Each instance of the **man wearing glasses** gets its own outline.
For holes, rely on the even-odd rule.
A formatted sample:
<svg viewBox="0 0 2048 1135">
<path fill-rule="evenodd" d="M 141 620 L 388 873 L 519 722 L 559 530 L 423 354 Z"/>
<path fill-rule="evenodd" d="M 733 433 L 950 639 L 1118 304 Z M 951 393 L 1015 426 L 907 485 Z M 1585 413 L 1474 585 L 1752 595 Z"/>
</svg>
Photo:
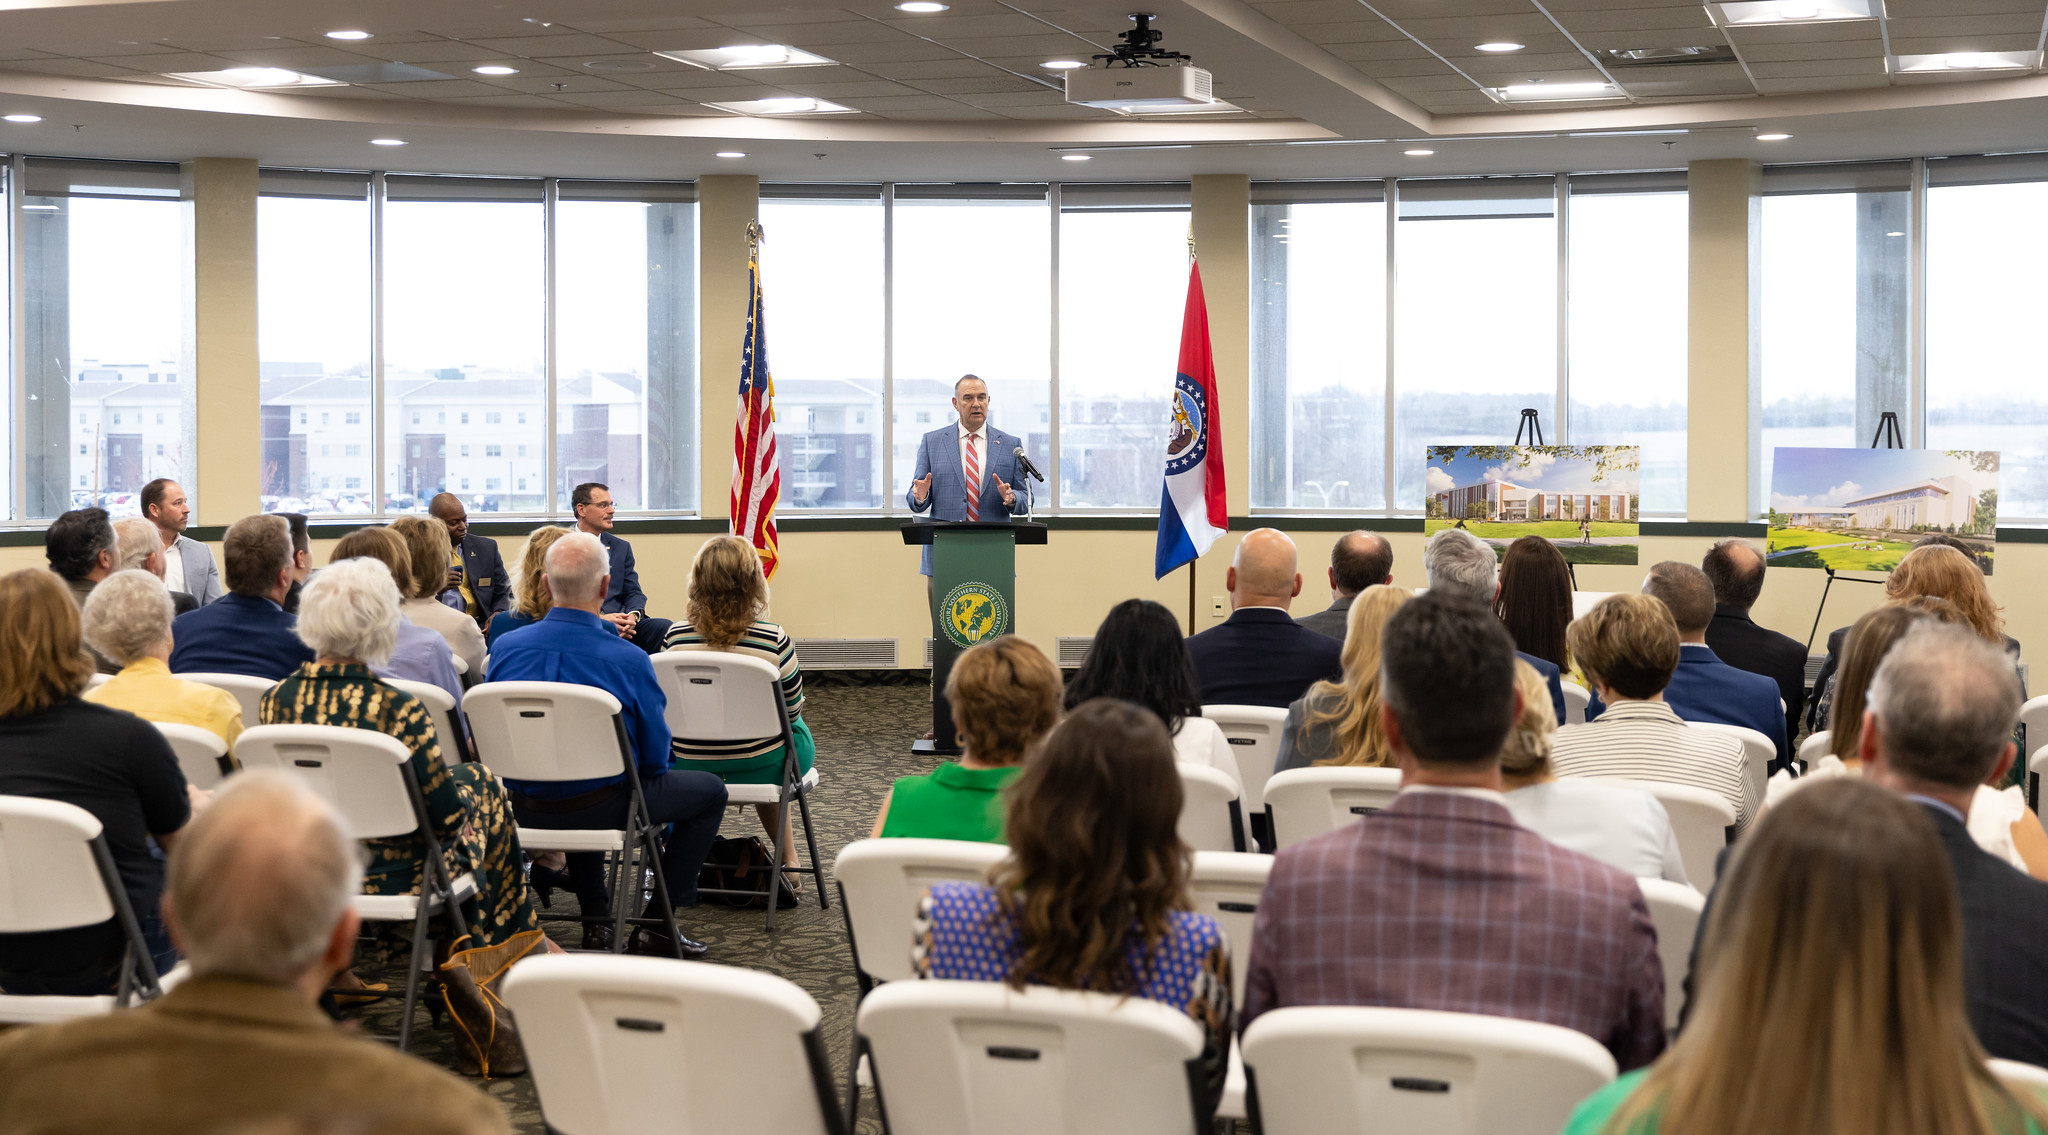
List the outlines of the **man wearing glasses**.
<svg viewBox="0 0 2048 1135">
<path fill-rule="evenodd" d="M 577 530 L 594 536 L 606 547 L 610 562 L 610 590 L 604 601 L 600 617 L 616 627 L 619 634 L 651 655 L 661 651 L 664 638 L 671 625 L 671 620 L 647 617 L 645 611 L 647 600 L 638 583 L 630 544 L 612 533 L 615 505 L 606 485 L 594 481 L 576 485 L 571 496 Z"/>
</svg>

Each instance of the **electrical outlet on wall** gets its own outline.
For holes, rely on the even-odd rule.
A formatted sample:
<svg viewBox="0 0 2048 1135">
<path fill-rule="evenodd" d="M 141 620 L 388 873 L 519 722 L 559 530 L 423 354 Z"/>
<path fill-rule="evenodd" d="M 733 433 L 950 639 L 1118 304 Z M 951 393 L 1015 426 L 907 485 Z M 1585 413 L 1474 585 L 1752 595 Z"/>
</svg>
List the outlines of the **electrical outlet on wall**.
<svg viewBox="0 0 2048 1135">
<path fill-rule="evenodd" d="M 1224 618 L 1227 613 L 1227 598 L 1223 596 L 1214 596 L 1212 599 L 1211 618 Z"/>
</svg>

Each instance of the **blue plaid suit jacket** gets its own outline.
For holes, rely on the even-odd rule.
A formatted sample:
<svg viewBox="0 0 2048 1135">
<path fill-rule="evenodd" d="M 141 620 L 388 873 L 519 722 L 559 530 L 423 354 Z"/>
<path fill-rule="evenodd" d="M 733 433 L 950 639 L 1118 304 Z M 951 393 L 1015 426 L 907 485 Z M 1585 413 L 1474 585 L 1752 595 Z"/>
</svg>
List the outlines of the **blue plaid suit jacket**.
<svg viewBox="0 0 2048 1135">
<path fill-rule="evenodd" d="M 924 434 L 919 446 L 913 481 L 932 473 L 929 520 L 962 522 L 966 520 L 966 492 L 960 450 L 958 421 Z M 983 426 L 986 448 L 978 516 L 984 521 L 1000 521 L 1028 513 L 1027 494 L 1022 482 L 1025 475 L 1018 469 L 1013 450 L 1022 445 L 1021 440 L 990 425 Z M 1016 509 L 1005 508 L 994 480 L 999 477 L 1016 492 Z M 931 553 L 928 545 L 923 550 L 920 574 L 931 575 Z M 913 489 L 906 488 L 903 501 L 913 511 L 920 510 Z"/>
</svg>

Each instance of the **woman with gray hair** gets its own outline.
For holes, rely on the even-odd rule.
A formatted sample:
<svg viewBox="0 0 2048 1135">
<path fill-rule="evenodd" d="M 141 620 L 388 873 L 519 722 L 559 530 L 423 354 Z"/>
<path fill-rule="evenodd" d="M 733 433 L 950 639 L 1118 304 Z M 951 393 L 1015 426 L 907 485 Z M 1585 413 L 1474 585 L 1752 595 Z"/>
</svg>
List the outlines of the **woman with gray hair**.
<svg viewBox="0 0 2048 1135">
<path fill-rule="evenodd" d="M 210 731 L 231 747 L 244 726 L 239 702 L 225 690 L 173 676 L 168 663 L 173 644 L 173 599 L 159 578 L 145 569 L 118 571 L 101 582 L 88 597 L 83 609 L 83 636 L 86 642 L 121 669 L 101 686 L 82 695 L 89 701 L 126 711 L 152 722 L 190 725 Z"/>
<path fill-rule="evenodd" d="M 400 741 L 411 752 L 410 765 L 425 798 L 427 816 L 442 846 L 451 878 L 472 872 L 477 882 L 477 896 L 464 912 L 474 947 L 497 945 L 516 933 L 539 928 L 524 875 L 521 849 L 503 785 L 482 764 L 445 765 L 429 711 L 415 697 L 380 680 L 369 667 L 386 661 L 397 643 L 401 598 L 388 567 L 374 559 L 356 558 L 336 561 L 306 584 L 300 600 L 296 633 L 317 655 L 265 694 L 261 703 L 262 724 L 316 724 L 376 730 Z M 364 841 L 369 854 L 365 890 L 369 894 L 411 894 L 419 892 L 424 865 L 422 840 L 415 835 Z"/>
</svg>

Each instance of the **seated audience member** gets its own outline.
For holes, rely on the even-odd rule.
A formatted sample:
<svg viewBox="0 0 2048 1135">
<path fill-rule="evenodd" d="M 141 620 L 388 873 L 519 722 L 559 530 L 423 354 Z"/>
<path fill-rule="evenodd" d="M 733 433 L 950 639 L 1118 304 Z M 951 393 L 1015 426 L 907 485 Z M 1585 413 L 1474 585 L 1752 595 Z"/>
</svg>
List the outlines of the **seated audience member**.
<svg viewBox="0 0 2048 1135">
<path fill-rule="evenodd" d="M 313 571 L 310 546 L 310 536 L 307 518 L 303 513 L 282 512 L 272 514 L 286 520 L 293 549 L 293 583 L 281 605 L 286 612 L 296 614 L 304 585 L 309 579 Z"/>
<path fill-rule="evenodd" d="M 1954 605 L 1972 630 L 1985 641 L 2002 647 L 2017 667 L 2021 649 L 2020 642 L 2004 634 L 2001 610 L 1991 598 L 1985 577 L 1972 556 L 1947 545 L 1923 540 L 1899 562 L 1885 581 L 1885 593 L 1888 600 L 1903 601 L 1921 597 L 1940 598 Z M 1849 628 L 1844 627 L 1831 632 L 1827 641 L 1827 657 L 1815 679 L 1809 727 L 1816 731 L 1831 727 L 1828 719 L 1820 714 L 1820 700 L 1838 671 L 1842 644 Z"/>
<path fill-rule="evenodd" d="M 1547 662 L 1562 673 L 1571 670 L 1565 633 L 1573 617 L 1573 588 L 1569 565 L 1555 545 L 1541 536 L 1524 536 L 1513 540 L 1500 560 L 1495 611 L 1514 639 L 1518 652 Z"/>
<path fill-rule="evenodd" d="M 595 481 L 577 485 L 572 492 L 572 507 L 576 520 L 576 529 L 599 540 L 608 553 L 610 586 L 600 616 L 614 625 L 619 634 L 650 654 L 659 652 L 670 624 L 668 620 L 648 617 L 646 613 L 647 597 L 640 591 L 631 544 L 613 534 L 615 505 L 607 487 Z"/>
<path fill-rule="evenodd" d="M 437 598 L 447 569 L 448 547 L 446 527 L 437 521 L 422 516 L 401 516 L 392 521 L 388 528 L 404 540 L 411 555 L 411 569 L 406 580 L 399 581 L 405 599 L 401 608 L 407 620 L 441 635 L 455 656 L 462 658 L 472 682 L 483 674 L 486 645 L 477 624 L 463 612 L 440 603 Z"/>
<path fill-rule="evenodd" d="M 446 764 L 429 712 L 417 698 L 380 680 L 369 666 L 387 661 L 401 625 L 398 590 L 384 564 L 366 557 L 333 562 L 305 586 L 297 631 L 317 655 L 262 696 L 262 724 L 307 724 L 360 728 L 384 734 L 404 743 L 450 878 L 473 872 L 478 893 L 463 911 L 473 947 L 494 945 L 538 925 L 524 874 L 524 863 L 504 786 L 480 763 Z M 425 865 L 423 840 L 416 834 L 364 841 L 368 853 L 367 894 L 418 894 Z"/>
<path fill-rule="evenodd" d="M 1968 831 L 1978 788 L 2003 776 L 2016 756 L 2010 739 L 2022 699 L 2009 659 L 1995 646 L 1964 628 L 1922 625 L 1908 632 L 1884 658 L 1871 682 L 1859 743 L 1864 778 L 1909 798 L 1933 823 L 1960 897 L 1964 940 L 1963 973 L 1971 1023 L 1982 1046 L 1994 1057 L 2048 1066 L 2048 933 L 2048 884 L 2027 877 L 1977 846 Z M 1821 786 L 1795 795 L 1787 806 Z"/>
<path fill-rule="evenodd" d="M 175 619 L 170 669 L 174 672 L 232 673 L 279 680 L 314 658 L 312 650 L 298 637 L 296 616 L 283 610 L 281 605 L 295 581 L 294 556 L 287 522 L 272 514 L 245 517 L 231 525 L 223 539 L 223 558 L 229 594 Z"/>
<path fill-rule="evenodd" d="M 93 671 L 81 647 L 80 613 L 62 580 L 48 571 L 29 568 L 0 577 L 0 795 L 33 797 L 77 805 L 99 820 L 117 872 L 161 974 L 176 960 L 157 916 L 163 869 L 148 841 L 170 848 L 203 795 L 190 791 L 168 745 L 157 729 L 135 716 L 79 699 Z M 116 920 L 88 927 L 0 936 L 0 993 L 94 995 L 114 992 L 127 939 Z"/>
<path fill-rule="evenodd" d="M 170 856 L 164 915 L 172 936 L 189 957 L 191 976 L 160 999 L 133 1010 L 23 1030 L 0 1038 L 0 1113 L 47 1135 L 137 1131 L 182 1135 L 268 1131 L 372 1131 L 424 1135 L 510 1135 L 504 1111 L 483 1092 L 416 1057 L 340 1030 L 315 1004 L 329 978 L 348 963 L 359 925 L 351 903 L 361 878 L 357 847 L 329 806 L 286 774 L 266 770 L 241 774 L 224 785 L 216 802 L 192 824 Z"/>
<path fill-rule="evenodd" d="M 678 910 L 696 905 L 698 875 L 717 834 L 727 799 L 726 787 L 713 775 L 692 770 L 671 770 L 671 736 L 664 716 L 666 701 L 646 652 L 622 639 L 599 613 L 610 587 L 606 549 L 594 537 L 574 532 L 557 540 L 544 558 L 552 606 L 542 620 L 504 635 L 494 653 L 488 681 L 546 681 L 588 685 L 607 691 L 618 699 L 648 812 L 655 825 L 669 825 L 661 860 L 670 902 Z M 547 829 L 616 828 L 623 824 L 632 799 L 623 768 L 617 776 L 574 782 L 509 782 L 514 812 L 522 826 Z M 612 913 L 601 853 L 589 852 L 568 855 L 568 874 L 585 920 L 583 948 L 608 949 L 613 941 Z M 673 954 L 670 936 L 640 926 L 631 931 L 628 952 Z M 708 950 L 703 944 L 683 938 L 685 956 L 701 958 Z M 660 918 L 659 897 L 651 897 L 642 915 Z"/>
<path fill-rule="evenodd" d="M 1316 1004 L 1415 1008 L 1520 1018 L 1576 1029 L 1606 1046 L 1623 1069 L 1645 1065 L 1664 1048 L 1663 976 L 1650 914 L 1633 877 L 1517 826 L 1501 795 L 1500 751 L 1521 710 L 1512 639 L 1487 606 L 1432 590 L 1395 611 L 1385 630 L 1382 722 L 1403 774 L 1403 788 L 1389 807 L 1339 830 L 1280 850 L 1258 906 L 1242 1024 L 1271 1009 Z"/>
<path fill-rule="evenodd" d="M 458 496 L 444 492 L 432 497 L 428 512 L 445 526 L 450 546 L 439 601 L 466 614 L 482 628 L 495 613 L 506 610 L 509 602 L 509 590 L 503 562 L 496 541 L 470 532 L 465 508 Z"/>
<path fill-rule="evenodd" d="M 1004 843 L 1002 791 L 1018 776 L 1026 756 L 1060 719 L 1061 676 L 1050 660 L 1030 642 L 1011 635 L 983 642 L 962 653 L 953 666 L 945 691 L 963 751 L 957 762 L 941 763 L 931 774 L 897 778 L 883 801 L 871 834 L 876 837 L 916 837 Z"/>
<path fill-rule="evenodd" d="M 382 678 L 425 682 L 448 692 L 459 708 L 463 689 L 449 645 L 440 634 L 401 617 L 391 655 L 386 662 L 371 666 L 373 673 Z M 411 588 L 413 563 L 410 546 L 403 538 L 386 527 L 370 526 L 350 531 L 335 546 L 330 556 L 330 564 L 356 558 L 369 558 L 385 566 L 402 596 Z"/>
<path fill-rule="evenodd" d="M 1260 529 L 1246 534 L 1237 547 L 1225 578 L 1233 612 L 1224 623 L 1189 637 L 1186 646 L 1197 673 L 1203 705 L 1240 704 L 1286 708 L 1318 680 L 1336 680 L 1341 674 L 1341 643 L 1294 622 L 1288 615 L 1289 604 L 1301 589 L 1294 542 L 1275 529 Z"/>
<path fill-rule="evenodd" d="M 1680 661 L 1677 626 L 1667 606 L 1649 595 L 1621 593 L 1602 600 L 1570 628 L 1571 653 L 1607 707 L 1597 720 L 1560 729 L 1551 743 L 1551 764 L 1558 777 L 1596 777 L 1664 781 L 1705 789 L 1723 797 L 1735 808 L 1737 833 L 1747 828 L 1761 806 L 1762 777 L 1747 774 L 1744 744 L 1735 736 L 1691 728 L 1664 702 L 1663 691 Z"/>
<path fill-rule="evenodd" d="M 1430 590 L 1468 598 L 1491 609 L 1495 608 L 1500 593 L 1497 580 L 1498 558 L 1491 545 L 1464 529 L 1443 529 L 1433 536 L 1425 547 L 1424 564 Z M 1558 665 L 1518 648 L 1517 655 L 1544 676 L 1555 718 L 1561 726 L 1565 721 L 1566 709 L 1562 691 L 1562 672 Z"/>
<path fill-rule="evenodd" d="M 1303 698 L 1290 705 L 1273 772 L 1320 765 L 1383 767 L 1392 764 L 1392 753 L 1379 720 L 1381 700 L 1381 639 L 1386 620 L 1413 596 L 1407 589 L 1377 584 L 1364 590 L 1349 610 L 1350 629 L 1343 646 L 1343 676 L 1340 682 L 1318 682 Z"/>
<path fill-rule="evenodd" d="M 64 513 L 50 523 L 45 532 L 45 551 L 51 570 L 61 577 L 80 609 L 97 583 L 117 569 L 118 553 L 113 528 L 104 509 L 86 508 Z M 100 673 L 113 674 L 120 668 L 117 664 L 94 651 L 92 657 Z"/>
<path fill-rule="evenodd" d="M 532 624 L 545 617 L 550 606 L 544 567 L 545 554 L 559 538 L 569 533 L 570 529 L 550 525 L 537 528 L 530 533 L 521 556 L 516 578 L 512 581 L 510 607 L 492 615 L 486 631 L 486 648 L 494 648 L 499 638 L 509 631 Z"/>
<path fill-rule="evenodd" d="M 144 570 L 162 580 L 165 573 L 165 557 L 157 528 L 153 522 L 141 517 L 129 517 L 114 523 L 117 554 L 117 570 Z M 174 616 L 195 609 L 198 605 L 196 598 L 186 592 L 168 591 L 174 606 Z"/>
<path fill-rule="evenodd" d="M 1647 1070 L 1627 1073 L 1580 1104 L 1564 1135 L 1675 1135 L 1680 1132 L 1803 1132 L 1829 1135 L 1940 1132 L 1944 1135 L 2018 1135 L 2040 1131 L 2048 1115 L 2039 1099 L 2019 1099 L 1986 1068 L 1986 1051 L 1972 1035 L 1959 973 L 1968 974 L 1971 927 L 1958 925 L 1955 887 L 1940 867 L 1942 844 L 1918 808 L 1865 785 L 1835 782 L 1800 794 L 1766 816 L 1724 876 L 1703 931 L 1698 1002 L 1670 1051 Z"/>
<path fill-rule="evenodd" d="M 1770 739 L 1777 750 L 1771 769 L 1781 768 L 1791 760 L 1792 752 L 1784 726 L 1785 708 L 1780 706 L 1777 684 L 1766 677 L 1740 670 L 1719 659 L 1705 642 L 1705 633 L 1715 610 L 1712 588 L 1703 571 L 1673 560 L 1655 564 L 1646 577 L 1641 591 L 1663 603 L 1671 612 L 1680 636 L 1680 660 L 1663 693 L 1666 704 L 1684 721 L 1728 724 L 1750 728 Z M 1606 708 L 1597 699 L 1588 709 L 1588 721 L 1596 719 Z"/>
<path fill-rule="evenodd" d="M 82 614 L 84 639 L 103 655 L 121 667 L 117 674 L 83 696 L 87 701 L 128 712 L 151 722 L 182 724 L 206 729 L 231 747 L 244 727 L 240 702 L 224 689 L 174 677 L 167 664 L 173 647 L 171 596 L 157 577 L 144 570 L 126 570 L 107 577 L 89 596 Z"/>
<path fill-rule="evenodd" d="M 1012 789 L 1007 809 L 1010 852 L 992 871 L 989 883 L 939 882 L 926 891 L 918 911 L 913 959 L 919 978 L 1004 981 L 1013 988 L 1040 985 L 1141 997 L 1182 1010 L 1205 1029 L 1204 1066 L 1209 1078 L 1208 1112 L 1220 1097 L 1232 1027 L 1229 942 L 1213 918 L 1193 912 L 1187 886 L 1194 855 L 1176 833 L 1183 797 L 1169 737 L 1157 715 L 1130 703 L 1103 697 L 1081 703 L 1048 736 Z"/>
<path fill-rule="evenodd" d="M 1340 642 L 1344 641 L 1348 625 L 1348 613 L 1356 597 L 1368 587 L 1392 584 L 1393 547 L 1386 537 L 1360 529 L 1340 537 L 1333 546 L 1328 576 L 1333 600 L 1330 607 L 1295 620 L 1301 625 Z"/>
<path fill-rule="evenodd" d="M 1946 602 L 1924 598 L 1909 604 L 1889 603 L 1865 614 L 1851 627 L 1844 644 L 1844 663 L 1833 686 L 1836 728 L 1829 733 L 1829 754 L 1821 758 L 1807 776 L 1792 782 L 1792 788 L 1827 777 L 1861 775 L 1862 728 L 1872 678 L 1895 644 L 1916 628 L 1960 621 L 1960 615 Z M 1996 787 L 1982 783 L 1976 787 L 1967 821 L 1968 832 L 1981 849 L 2038 879 L 2048 879 L 2048 836 L 2019 786 Z M 1918 605 L 1939 606 L 1929 612 Z"/>
<path fill-rule="evenodd" d="M 1542 677 L 1533 667 L 1517 659 L 1517 687 L 1523 697 L 1523 708 L 1501 752 L 1501 772 L 1507 806 L 1518 824 L 1559 845 L 1591 857 L 1632 875 L 1687 883 L 1674 830 L 1663 805 L 1648 792 L 1586 778 L 1560 780 L 1550 772 L 1549 751 L 1557 727 L 1547 708 Z"/>
<path fill-rule="evenodd" d="M 1242 795 L 1242 779 L 1222 728 L 1202 716 L 1199 687 L 1177 618 L 1164 606 L 1154 601 L 1131 599 L 1114 606 L 1098 628 L 1082 666 L 1065 689 L 1063 704 L 1068 710 L 1095 698 L 1116 698 L 1152 710 L 1173 737 L 1176 760 L 1224 772 Z"/>
<path fill-rule="evenodd" d="M 1764 557 L 1748 544 L 1738 540 L 1726 540 L 1714 545 L 1700 562 L 1714 593 L 1715 611 L 1705 633 L 1706 644 L 1725 664 L 1770 678 L 1776 684 L 1783 704 L 1787 739 L 1797 737 L 1805 702 L 1805 670 L 1808 653 L 1805 643 L 1754 623 L 1749 612 L 1758 599 L 1767 574 Z"/>
<path fill-rule="evenodd" d="M 791 637 L 778 625 L 767 620 L 768 586 L 757 553 L 747 540 L 727 534 L 708 539 L 697 551 L 688 580 L 686 618 L 671 625 L 663 648 L 669 651 L 710 651 L 736 653 L 764 661 L 776 668 L 800 775 L 813 769 L 816 743 L 801 714 L 805 701 L 802 675 Z M 700 741 L 682 737 L 673 738 L 674 768 L 702 771 L 718 777 L 724 784 L 782 784 L 786 757 L 780 735 L 739 742 Z M 783 864 L 796 864 L 787 809 L 776 805 L 756 805 L 757 816 L 778 841 Z M 792 887 L 800 885 L 801 876 L 787 876 Z"/>
</svg>

